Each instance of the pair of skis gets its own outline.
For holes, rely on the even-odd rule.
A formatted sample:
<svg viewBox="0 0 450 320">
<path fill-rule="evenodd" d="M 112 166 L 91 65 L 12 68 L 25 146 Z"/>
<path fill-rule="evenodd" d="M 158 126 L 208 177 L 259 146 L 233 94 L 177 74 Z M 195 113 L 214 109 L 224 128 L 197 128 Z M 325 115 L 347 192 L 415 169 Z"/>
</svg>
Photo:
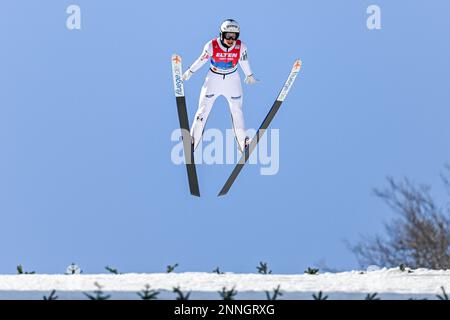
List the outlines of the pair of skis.
<svg viewBox="0 0 450 320">
<path fill-rule="evenodd" d="M 191 139 L 184 92 L 184 86 L 182 78 L 182 61 L 179 55 L 174 54 L 172 57 L 172 69 L 175 94 L 181 131 L 182 135 L 186 166 L 191 194 L 195 196 L 200 196 L 193 152 L 193 148 L 191 143 Z M 301 60 L 297 59 L 294 63 L 288 77 L 274 103 L 251 142 L 243 154 L 219 193 L 218 196 L 226 195 L 257 145 L 260 139 L 264 134 L 289 92 L 301 68 L 302 64 Z"/>
</svg>

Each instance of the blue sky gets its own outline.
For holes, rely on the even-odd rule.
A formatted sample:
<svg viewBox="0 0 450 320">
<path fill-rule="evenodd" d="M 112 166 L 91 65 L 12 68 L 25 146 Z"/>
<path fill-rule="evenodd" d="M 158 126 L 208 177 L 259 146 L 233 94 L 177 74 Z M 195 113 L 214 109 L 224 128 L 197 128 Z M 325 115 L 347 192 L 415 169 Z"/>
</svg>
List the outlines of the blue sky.
<svg viewBox="0 0 450 320">
<path fill-rule="evenodd" d="M 10 1 L 3 1 L 0 13 L 0 184 L 0 273 L 14 273 L 17 263 L 41 273 L 62 273 L 72 261 L 80 265 L 85 273 L 101 273 L 108 264 L 124 272 L 163 272 L 168 264 L 180 263 L 179 271 L 210 271 L 219 266 L 224 271 L 255 272 L 259 261 L 266 261 L 275 273 L 300 273 L 324 260 L 329 267 L 345 271 L 359 266 L 343 240 L 356 242 L 360 236 L 382 232 L 383 223 L 394 215 L 372 192 L 373 187 L 384 187 L 386 175 L 432 184 L 434 197 L 445 200 L 438 176 L 446 162 L 450 162 L 449 57 L 450 4 L 444 1 L 267 1 L 212 5 L 209 1 L 174 1 L 157 3 L 146 1 Z M 280 172 L 274 176 L 260 176 L 258 166 L 246 166 L 227 197 L 215 197 L 231 171 L 232 165 L 198 166 L 202 198 L 190 197 L 184 167 L 171 164 L 171 134 L 178 124 L 170 70 L 171 53 L 182 54 L 186 66 L 195 60 L 208 40 L 217 35 L 219 23 L 230 16 L 241 22 L 241 39 L 247 43 L 252 70 L 262 83 L 245 87 L 244 111 L 248 128 L 260 126 L 295 58 L 300 57 L 305 62 L 296 83 L 271 126 L 280 130 Z M 201 69 L 186 85 L 188 112 L 192 119 L 207 68 Z M 216 101 L 207 126 L 224 130 L 230 127 L 229 109 L 224 98 Z M 66 8 L 72 3 L 81 6 L 81 30 L 66 29 Z M 366 8 L 373 3 L 381 7 L 382 30 L 368 30 Z"/>
</svg>

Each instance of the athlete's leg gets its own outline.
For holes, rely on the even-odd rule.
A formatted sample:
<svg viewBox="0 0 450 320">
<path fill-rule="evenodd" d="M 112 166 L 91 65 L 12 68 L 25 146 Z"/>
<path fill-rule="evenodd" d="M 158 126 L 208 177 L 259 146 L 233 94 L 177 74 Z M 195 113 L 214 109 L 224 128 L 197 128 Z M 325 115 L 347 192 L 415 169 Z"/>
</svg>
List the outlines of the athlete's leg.
<svg viewBox="0 0 450 320">
<path fill-rule="evenodd" d="M 243 99 L 243 95 L 240 77 L 237 72 L 236 72 L 227 79 L 228 82 L 227 87 L 228 89 L 225 96 L 227 98 L 229 105 L 232 118 L 232 122 L 235 134 L 239 149 L 243 151 L 245 147 L 246 133 L 244 118 L 242 109 Z"/>
<path fill-rule="evenodd" d="M 196 149 L 201 139 L 209 114 L 216 99 L 217 95 L 214 91 L 215 86 L 214 81 L 217 81 L 214 76 L 208 75 L 203 86 L 201 90 L 199 101 L 199 106 L 197 111 L 194 117 L 193 123 L 191 129 L 191 135 L 194 141 L 194 150 Z"/>
</svg>

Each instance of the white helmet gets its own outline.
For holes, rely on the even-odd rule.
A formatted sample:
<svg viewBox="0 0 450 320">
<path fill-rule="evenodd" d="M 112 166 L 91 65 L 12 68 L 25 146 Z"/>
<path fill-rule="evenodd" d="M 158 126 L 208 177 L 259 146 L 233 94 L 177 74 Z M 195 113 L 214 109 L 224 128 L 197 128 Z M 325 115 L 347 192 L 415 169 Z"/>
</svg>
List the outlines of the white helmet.
<svg viewBox="0 0 450 320">
<path fill-rule="evenodd" d="M 227 33 L 236 33 L 236 40 L 239 36 L 240 31 L 240 27 L 236 20 L 231 19 L 227 19 L 221 24 L 220 29 L 220 38 L 223 42 L 224 38 L 224 34 Z"/>
</svg>

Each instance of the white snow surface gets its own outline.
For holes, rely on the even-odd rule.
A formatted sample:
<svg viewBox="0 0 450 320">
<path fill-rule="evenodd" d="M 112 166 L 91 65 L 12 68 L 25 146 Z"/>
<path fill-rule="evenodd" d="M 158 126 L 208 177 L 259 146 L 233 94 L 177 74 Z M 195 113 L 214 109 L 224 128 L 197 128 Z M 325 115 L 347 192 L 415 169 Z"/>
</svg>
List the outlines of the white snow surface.
<svg viewBox="0 0 450 320">
<path fill-rule="evenodd" d="M 136 293 L 142 291 L 146 285 L 150 285 L 150 289 L 161 291 L 157 299 L 176 299 L 176 294 L 172 291 L 174 287 L 179 287 L 184 293 L 191 292 L 190 299 L 221 299 L 219 294 L 225 287 L 227 291 L 233 288 L 237 293 L 234 299 L 266 299 L 266 290 L 271 294 L 278 285 L 283 295 L 278 299 L 312 299 L 312 294 L 316 294 L 320 291 L 330 299 L 364 299 L 368 293 L 377 293 L 380 299 L 437 299 L 437 295 L 443 295 L 441 286 L 450 292 L 450 270 L 433 270 L 421 269 L 402 271 L 398 268 L 392 269 L 383 269 L 375 271 L 355 271 L 335 273 L 325 273 L 316 275 L 246 274 L 227 273 L 223 274 L 194 272 L 178 273 L 132 274 L 106 274 L 48 275 L 42 274 L 0 275 L 0 299 L 41 299 L 55 289 L 59 299 L 87 299 L 85 293 L 91 294 L 98 289 L 95 284 L 99 284 L 105 294 L 110 294 L 112 299 L 141 299 Z"/>
</svg>

